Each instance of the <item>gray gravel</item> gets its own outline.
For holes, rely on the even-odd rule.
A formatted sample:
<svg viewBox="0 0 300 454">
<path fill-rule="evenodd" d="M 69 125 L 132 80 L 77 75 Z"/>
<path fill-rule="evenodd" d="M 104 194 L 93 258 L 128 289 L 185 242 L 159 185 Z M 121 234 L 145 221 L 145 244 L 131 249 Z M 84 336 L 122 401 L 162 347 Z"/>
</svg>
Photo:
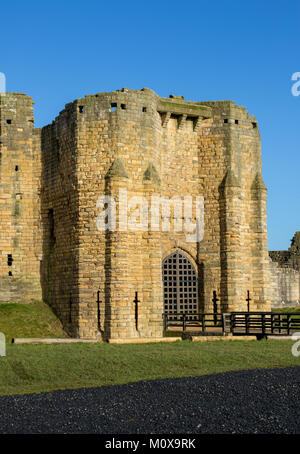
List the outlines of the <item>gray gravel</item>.
<svg viewBox="0 0 300 454">
<path fill-rule="evenodd" d="M 38 394 L 7 396 L 0 397 L 0 433 L 55 433 L 152 434 L 241 433 L 300 433 L 300 366 L 287 368 L 228 372 L 206 376 L 175 379 L 161 379 L 150 381 L 142 381 L 119 386 L 107 386 L 92 388 L 49 392 Z"/>
</svg>

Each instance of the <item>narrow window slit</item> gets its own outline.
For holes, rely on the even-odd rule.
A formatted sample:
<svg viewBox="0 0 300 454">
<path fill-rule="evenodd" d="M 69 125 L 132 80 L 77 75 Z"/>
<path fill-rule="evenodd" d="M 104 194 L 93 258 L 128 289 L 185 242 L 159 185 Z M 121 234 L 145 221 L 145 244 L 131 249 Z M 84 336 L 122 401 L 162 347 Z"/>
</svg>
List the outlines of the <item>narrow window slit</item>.
<svg viewBox="0 0 300 454">
<path fill-rule="evenodd" d="M 7 258 L 7 262 L 8 266 L 12 266 L 13 258 L 12 259 L 12 254 L 8 254 Z"/>
</svg>

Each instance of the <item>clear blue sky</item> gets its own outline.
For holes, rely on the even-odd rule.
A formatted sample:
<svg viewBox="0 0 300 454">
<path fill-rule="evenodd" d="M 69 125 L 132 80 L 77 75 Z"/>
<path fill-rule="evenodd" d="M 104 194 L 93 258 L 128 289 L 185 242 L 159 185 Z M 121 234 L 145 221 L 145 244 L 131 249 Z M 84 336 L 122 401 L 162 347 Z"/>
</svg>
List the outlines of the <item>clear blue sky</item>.
<svg viewBox="0 0 300 454">
<path fill-rule="evenodd" d="M 300 8 L 296 1 L 229 0 L 149 1 L 62 1 L 52 0 L 51 2 L 31 1 L 2 2 L 0 11 L 1 19 L 1 35 L 0 72 L 5 72 L 7 79 L 7 91 L 25 92 L 34 98 L 36 125 L 41 126 L 50 123 L 66 103 L 84 95 L 126 87 L 137 89 L 148 86 L 161 96 L 177 94 L 194 101 L 230 99 L 247 107 L 249 113 L 254 114 L 259 122 L 263 151 L 263 174 L 268 190 L 268 213 L 269 249 L 286 249 L 294 232 L 300 230 L 299 189 L 300 162 L 299 143 L 300 130 L 299 126 L 300 98 L 291 96 L 291 74 L 300 71 L 299 22 Z"/>
</svg>

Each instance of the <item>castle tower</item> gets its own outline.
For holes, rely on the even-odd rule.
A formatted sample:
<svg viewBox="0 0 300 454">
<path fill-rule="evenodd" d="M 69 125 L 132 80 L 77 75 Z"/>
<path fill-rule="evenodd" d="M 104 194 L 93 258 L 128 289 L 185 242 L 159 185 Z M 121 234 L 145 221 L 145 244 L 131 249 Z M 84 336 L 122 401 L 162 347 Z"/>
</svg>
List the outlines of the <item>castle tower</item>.
<svg viewBox="0 0 300 454">
<path fill-rule="evenodd" d="M 90 336 L 96 334 L 92 331 L 96 325 L 95 294 L 87 289 L 100 289 L 100 323 L 104 338 L 114 339 L 162 336 L 162 285 L 160 236 L 159 232 L 148 232 L 148 221 L 145 230 L 142 225 L 143 221 L 137 215 L 136 224 L 133 220 L 135 210 L 143 209 L 140 202 L 145 199 L 149 205 L 151 194 L 159 190 L 154 169 L 159 173 L 160 167 L 161 120 L 156 107 L 157 95 L 150 90 L 135 91 L 125 89 L 110 93 L 100 93 L 95 96 L 88 96 L 75 102 L 78 115 L 76 131 L 77 137 L 77 178 L 82 183 L 78 186 L 79 214 L 79 221 L 83 228 L 79 230 L 79 241 L 81 245 L 79 255 L 79 270 L 78 288 L 86 290 L 85 295 L 79 290 L 79 305 L 80 309 L 79 332 L 81 336 Z M 113 230 L 103 232 L 97 228 L 97 219 L 101 211 L 98 201 L 103 195 L 112 197 L 116 205 L 116 221 Z M 120 219 L 120 209 L 121 199 L 125 200 L 126 207 L 122 206 L 126 219 Z M 136 292 L 139 301 L 135 302 Z"/>
<path fill-rule="evenodd" d="M 252 298 L 250 310 L 270 310 L 270 302 L 268 294 L 269 278 L 266 220 L 266 190 L 261 178 L 261 158 L 260 137 L 257 122 L 254 116 L 248 114 L 245 107 L 236 105 L 231 101 L 201 103 L 212 108 L 212 118 L 202 123 L 199 128 L 199 174 L 203 192 L 206 196 L 206 222 L 204 239 L 199 245 L 199 258 L 205 265 L 206 296 L 215 288 L 220 295 L 220 310 L 225 311 L 247 310 L 246 298 L 248 289 Z M 212 311 L 212 302 L 206 297 L 205 311 Z M 258 179 L 258 183 L 253 183 Z"/>
<path fill-rule="evenodd" d="M 22 300 L 33 296 L 40 297 L 40 281 L 42 285 L 42 297 L 55 311 L 67 332 L 73 336 L 112 339 L 159 337 L 163 335 L 162 313 L 213 312 L 212 296 L 215 290 L 219 298 L 218 311 L 243 311 L 247 309 L 246 297 L 249 289 L 252 300 L 250 310 L 269 310 L 269 271 L 266 230 L 266 190 L 262 180 L 260 140 L 256 119 L 243 108 L 230 101 L 216 102 L 190 102 L 177 95 L 162 99 L 150 89 L 130 90 L 126 88 L 109 93 L 101 93 L 79 99 L 67 105 L 51 124 L 39 130 L 33 130 L 32 100 L 24 95 L 8 94 L 0 97 L 1 143 L 0 210 L 4 221 L 1 225 L 2 257 L 2 298 Z M 204 234 L 198 242 L 196 233 L 201 220 L 195 204 L 196 198 L 204 198 Z M 108 216 L 111 220 L 110 228 L 103 228 L 103 221 Z M 153 224 L 152 211 L 155 198 L 157 217 Z"/>
<path fill-rule="evenodd" d="M 39 132 L 34 130 L 33 103 L 31 98 L 25 95 L 17 93 L 6 93 L 0 95 L 0 211 L 1 215 L 0 242 L 1 257 L 0 264 L 0 295 L 1 301 L 15 301 L 37 299 L 41 299 L 40 268 L 40 263 L 42 256 L 42 241 L 40 225 L 40 165 Z"/>
</svg>

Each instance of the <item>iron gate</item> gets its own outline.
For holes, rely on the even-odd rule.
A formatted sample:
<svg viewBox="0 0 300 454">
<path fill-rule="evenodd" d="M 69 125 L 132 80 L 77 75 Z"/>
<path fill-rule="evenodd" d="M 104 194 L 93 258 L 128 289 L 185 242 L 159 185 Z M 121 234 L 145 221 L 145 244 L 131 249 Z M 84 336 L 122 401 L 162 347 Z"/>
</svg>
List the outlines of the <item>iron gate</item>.
<svg viewBox="0 0 300 454">
<path fill-rule="evenodd" d="M 198 313 L 198 282 L 195 268 L 189 259 L 183 254 L 177 251 L 167 257 L 163 262 L 163 275 L 164 297 L 164 312 L 168 314 L 170 317 L 177 318 L 178 314 L 190 313 L 188 314 Z"/>
</svg>

